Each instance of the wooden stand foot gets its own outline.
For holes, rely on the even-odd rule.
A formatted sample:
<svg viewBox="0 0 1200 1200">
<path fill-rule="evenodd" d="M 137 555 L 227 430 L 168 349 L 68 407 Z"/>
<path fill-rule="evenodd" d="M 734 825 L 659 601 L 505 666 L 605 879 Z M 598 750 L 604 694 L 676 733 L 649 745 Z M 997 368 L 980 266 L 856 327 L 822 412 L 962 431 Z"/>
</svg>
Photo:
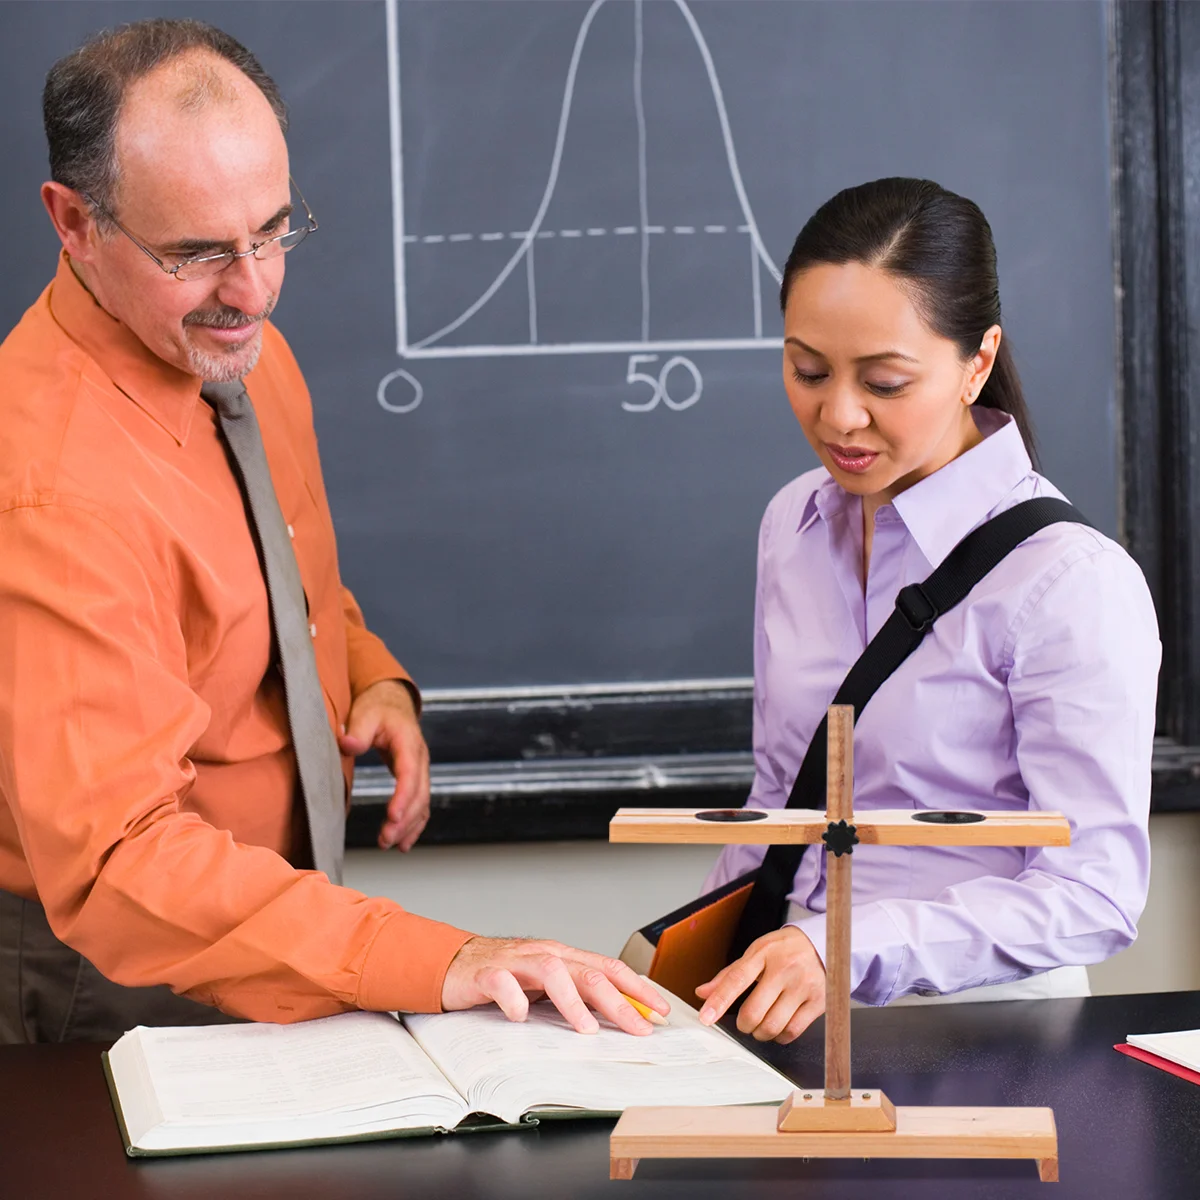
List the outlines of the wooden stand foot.
<svg viewBox="0 0 1200 1200">
<path fill-rule="evenodd" d="M 1038 1161 L 1039 1177 L 1042 1182 L 1059 1182 L 1058 1163 L 1058 1159 L 1056 1158 L 1043 1158 Z"/>
<path fill-rule="evenodd" d="M 610 1157 L 610 1180 L 625 1180 L 633 1178 L 638 1162 L 637 1158 L 626 1158 Z"/>
</svg>

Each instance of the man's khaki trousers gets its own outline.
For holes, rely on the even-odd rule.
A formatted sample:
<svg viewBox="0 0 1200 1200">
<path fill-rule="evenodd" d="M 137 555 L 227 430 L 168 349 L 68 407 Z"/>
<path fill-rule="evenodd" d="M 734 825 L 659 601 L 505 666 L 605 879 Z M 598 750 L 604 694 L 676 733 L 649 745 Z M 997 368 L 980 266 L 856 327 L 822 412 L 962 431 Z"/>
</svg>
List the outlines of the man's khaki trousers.
<svg viewBox="0 0 1200 1200">
<path fill-rule="evenodd" d="M 178 996 L 165 987 L 126 988 L 109 981 L 87 960 L 54 937 L 41 904 L 0 890 L 0 1044 L 82 1041 L 110 1042 L 135 1025 L 163 1026 L 226 1023 L 233 1020 L 215 1009 Z"/>
</svg>

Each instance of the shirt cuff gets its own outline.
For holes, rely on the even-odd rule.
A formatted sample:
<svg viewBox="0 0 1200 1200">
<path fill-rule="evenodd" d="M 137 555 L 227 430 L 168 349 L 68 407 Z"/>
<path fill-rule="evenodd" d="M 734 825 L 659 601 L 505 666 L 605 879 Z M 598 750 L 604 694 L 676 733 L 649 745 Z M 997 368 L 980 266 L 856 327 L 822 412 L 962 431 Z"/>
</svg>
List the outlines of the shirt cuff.
<svg viewBox="0 0 1200 1200">
<path fill-rule="evenodd" d="M 361 971 L 357 1002 L 360 1009 L 373 1011 L 440 1012 L 443 983 L 450 963 L 464 944 L 475 935 L 452 926 L 400 910 L 387 919 L 372 942 Z"/>
<path fill-rule="evenodd" d="M 900 972 L 896 926 L 887 913 L 875 902 L 852 908 L 850 986 L 851 996 L 862 1003 L 874 1006 L 885 1005 L 896 997 Z M 827 939 L 825 914 L 818 914 L 789 923 L 808 937 L 821 961 L 826 966 Z"/>
<path fill-rule="evenodd" d="M 785 927 L 789 925 L 798 929 L 808 937 L 821 961 L 823 967 L 826 967 L 826 937 L 825 918 L 822 914 L 791 922 L 786 922 Z"/>
</svg>

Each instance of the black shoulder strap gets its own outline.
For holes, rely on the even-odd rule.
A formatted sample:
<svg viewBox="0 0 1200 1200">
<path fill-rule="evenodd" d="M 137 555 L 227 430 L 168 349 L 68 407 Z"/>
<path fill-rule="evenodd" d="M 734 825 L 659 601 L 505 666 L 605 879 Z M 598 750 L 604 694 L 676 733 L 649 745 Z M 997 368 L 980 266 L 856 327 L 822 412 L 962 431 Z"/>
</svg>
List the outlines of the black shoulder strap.
<svg viewBox="0 0 1200 1200">
<path fill-rule="evenodd" d="M 978 583 L 1015 548 L 1043 527 L 1060 522 L 1090 524 L 1072 505 L 1060 499 L 1045 497 L 1021 502 L 968 533 L 924 581 L 899 590 L 894 611 L 851 668 L 831 703 L 853 706 L 855 721 L 876 691 L 914 651 L 939 617 L 960 603 Z M 782 925 L 794 875 L 806 845 L 772 845 L 768 850 L 744 910 L 730 951 L 730 960 L 740 956 L 755 938 Z M 788 798 L 787 808 L 824 809 L 827 762 L 827 719 L 823 716 L 814 734 Z"/>
</svg>

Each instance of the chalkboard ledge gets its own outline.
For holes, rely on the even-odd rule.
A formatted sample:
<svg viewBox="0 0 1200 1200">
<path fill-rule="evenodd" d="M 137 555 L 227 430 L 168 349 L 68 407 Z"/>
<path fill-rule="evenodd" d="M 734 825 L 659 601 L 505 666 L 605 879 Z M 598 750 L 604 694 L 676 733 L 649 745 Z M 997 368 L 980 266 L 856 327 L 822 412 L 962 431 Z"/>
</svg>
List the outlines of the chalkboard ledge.
<svg viewBox="0 0 1200 1200">
<path fill-rule="evenodd" d="M 754 770 L 750 753 L 728 753 L 433 765 L 431 769 L 431 819 L 421 841 L 432 844 L 587 839 L 607 838 L 608 821 L 621 806 L 740 807 L 748 793 Z M 347 830 L 347 847 L 373 846 L 394 784 L 388 770 L 373 765 L 357 771 Z"/>
<path fill-rule="evenodd" d="M 433 765 L 431 772 L 431 820 L 421 841 L 426 844 L 511 842 L 607 838 L 608 821 L 621 806 L 736 807 L 743 804 L 753 778 L 752 754 L 743 752 L 652 755 Z M 1155 740 L 1151 812 L 1200 811 L 1200 747 L 1182 746 L 1164 738 Z M 367 766 L 357 771 L 347 832 L 347 847 L 373 847 L 392 789 L 391 775 L 382 766 Z"/>
</svg>

